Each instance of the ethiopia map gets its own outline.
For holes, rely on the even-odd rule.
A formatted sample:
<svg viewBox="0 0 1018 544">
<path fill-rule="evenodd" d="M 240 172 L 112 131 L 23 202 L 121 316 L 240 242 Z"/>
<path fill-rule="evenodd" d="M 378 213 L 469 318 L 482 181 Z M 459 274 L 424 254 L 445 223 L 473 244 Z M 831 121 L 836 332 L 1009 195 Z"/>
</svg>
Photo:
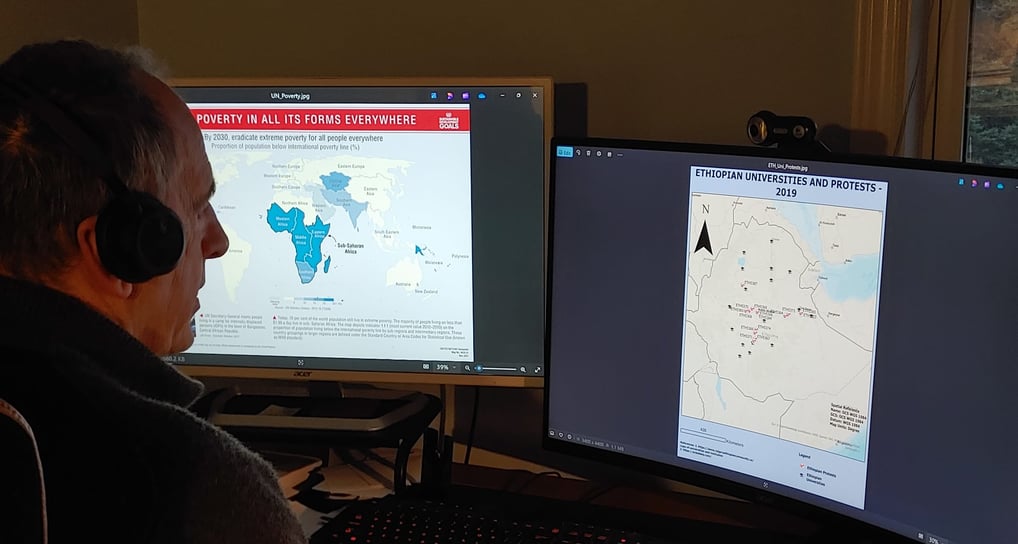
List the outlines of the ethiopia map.
<svg viewBox="0 0 1018 544">
<path fill-rule="evenodd" d="M 685 262 L 680 398 L 677 456 L 744 474 L 764 488 L 774 482 L 863 509 L 865 500 L 869 429 L 888 182 L 810 173 L 810 164 L 772 161 L 759 170 L 703 166 L 690 166 L 689 214 Z"/>
<path fill-rule="evenodd" d="M 860 431 L 868 413 L 883 214 L 878 211 L 697 193 L 691 197 L 692 252 L 688 260 L 686 336 L 683 379 L 693 394 L 684 395 L 682 414 L 861 458 L 864 451 Z"/>
</svg>

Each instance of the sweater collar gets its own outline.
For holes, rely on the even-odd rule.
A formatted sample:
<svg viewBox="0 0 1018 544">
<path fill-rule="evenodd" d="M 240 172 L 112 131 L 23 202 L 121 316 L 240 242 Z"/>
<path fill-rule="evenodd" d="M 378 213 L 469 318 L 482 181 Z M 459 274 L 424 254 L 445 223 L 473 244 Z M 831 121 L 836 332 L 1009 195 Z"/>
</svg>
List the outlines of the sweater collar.
<svg viewBox="0 0 1018 544">
<path fill-rule="evenodd" d="M 28 350 L 43 350 L 46 346 L 57 345 L 79 352 L 96 364 L 96 369 L 124 387 L 146 397 L 186 407 L 196 400 L 202 391 L 201 383 L 185 376 L 158 357 L 128 332 L 77 298 L 42 285 L 0 276 L 0 307 L 6 310 L 0 313 L 0 344 Z"/>
</svg>

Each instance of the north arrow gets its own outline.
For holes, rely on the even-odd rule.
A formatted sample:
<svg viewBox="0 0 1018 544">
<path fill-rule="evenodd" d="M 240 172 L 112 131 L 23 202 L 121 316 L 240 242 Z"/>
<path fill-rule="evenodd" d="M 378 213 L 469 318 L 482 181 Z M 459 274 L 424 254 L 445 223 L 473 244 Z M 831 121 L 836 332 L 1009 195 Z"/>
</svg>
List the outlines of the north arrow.
<svg viewBox="0 0 1018 544">
<path fill-rule="evenodd" d="M 704 222 L 700 235 L 695 248 L 693 253 L 695 253 L 701 249 L 706 249 L 708 253 L 713 254 L 706 222 Z"/>
</svg>

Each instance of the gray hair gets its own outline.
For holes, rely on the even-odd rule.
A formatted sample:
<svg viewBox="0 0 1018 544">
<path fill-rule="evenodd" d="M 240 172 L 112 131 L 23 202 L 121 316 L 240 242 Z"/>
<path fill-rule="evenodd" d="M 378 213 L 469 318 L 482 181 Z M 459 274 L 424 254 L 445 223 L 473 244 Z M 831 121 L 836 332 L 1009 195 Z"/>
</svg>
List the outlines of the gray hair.
<svg viewBox="0 0 1018 544">
<path fill-rule="evenodd" d="M 166 195 L 169 181 L 178 173 L 176 140 L 163 114 L 141 86 L 141 75 L 147 73 L 157 77 L 162 72 L 149 53 L 137 48 L 121 51 L 102 48 L 83 41 L 61 41 L 25 46 L 0 65 L 0 76 L 30 89 L 68 113 L 68 119 L 82 128 L 105 155 L 101 159 L 129 188 L 151 193 L 162 200 Z M 38 280 L 60 274 L 70 265 L 77 228 L 81 221 L 100 212 L 111 196 L 94 165 L 95 160 L 83 155 L 83 150 L 70 148 L 39 115 L 17 101 L 0 102 L 0 271 L 15 277 Z"/>
</svg>

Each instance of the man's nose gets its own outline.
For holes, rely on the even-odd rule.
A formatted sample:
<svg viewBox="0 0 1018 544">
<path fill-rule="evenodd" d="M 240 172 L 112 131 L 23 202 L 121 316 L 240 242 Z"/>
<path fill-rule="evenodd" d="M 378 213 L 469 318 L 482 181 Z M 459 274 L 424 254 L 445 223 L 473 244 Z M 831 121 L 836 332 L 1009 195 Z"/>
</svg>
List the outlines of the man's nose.
<svg viewBox="0 0 1018 544">
<path fill-rule="evenodd" d="M 223 256 L 229 248 L 229 239 L 217 217 L 215 217 L 210 225 L 202 243 L 203 256 L 207 259 L 214 259 Z"/>
</svg>

